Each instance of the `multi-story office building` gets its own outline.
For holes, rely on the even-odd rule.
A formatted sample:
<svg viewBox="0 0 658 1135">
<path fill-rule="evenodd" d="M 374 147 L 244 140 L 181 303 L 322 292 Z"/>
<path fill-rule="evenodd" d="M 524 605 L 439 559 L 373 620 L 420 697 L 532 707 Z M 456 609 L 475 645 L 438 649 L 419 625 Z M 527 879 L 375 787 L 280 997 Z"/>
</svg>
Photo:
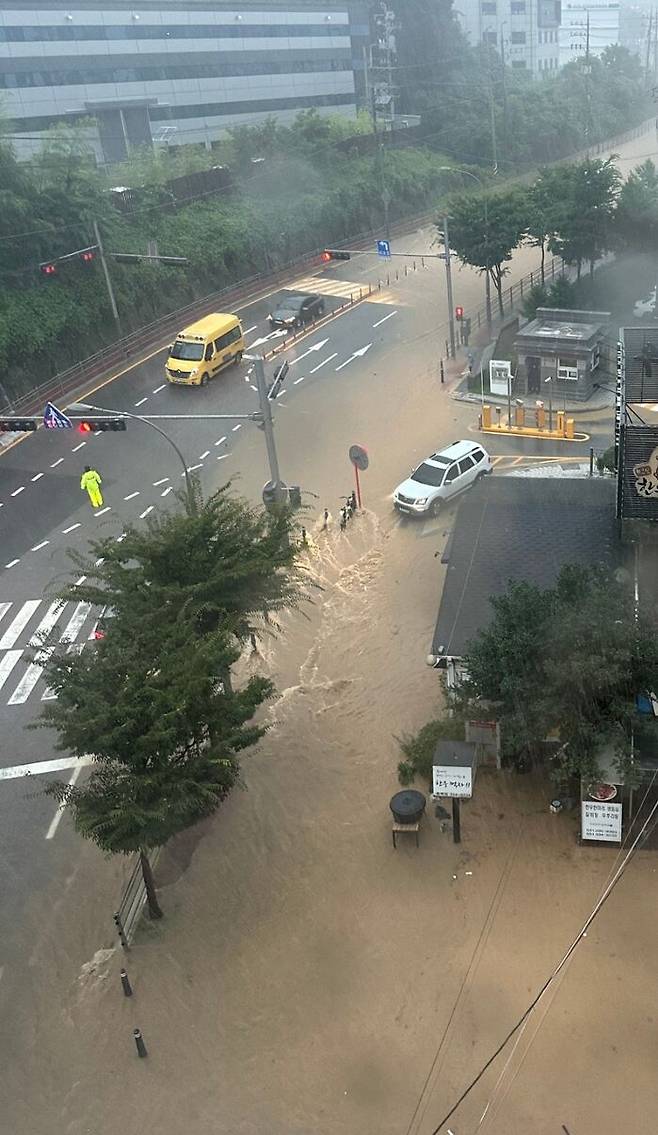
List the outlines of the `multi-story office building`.
<svg viewBox="0 0 658 1135">
<path fill-rule="evenodd" d="M 600 56 L 605 48 L 620 42 L 620 29 L 621 7 L 620 3 L 590 3 L 565 0 L 562 5 L 562 19 L 560 31 L 560 67 L 588 53 L 593 56 Z"/>
<path fill-rule="evenodd" d="M 53 123 L 92 118 L 100 159 L 110 162 L 124 158 L 130 147 L 161 139 L 171 144 L 212 143 L 231 125 L 254 123 L 272 114 L 281 122 L 291 121 L 301 109 L 316 108 L 322 114 L 355 115 L 359 90 L 363 90 L 363 48 L 369 37 L 365 1 L 355 0 L 265 0 L 228 3 L 212 0 L 104 0 L 73 0 L 71 8 L 54 0 L 8 0 L 0 9 L 0 105 L 11 122 L 18 155 L 30 153 L 39 143 L 39 135 Z"/>
<path fill-rule="evenodd" d="M 525 70 L 536 77 L 556 72 L 559 65 L 559 51 L 558 34 L 560 23 L 560 0 L 460 0 L 459 8 L 455 10 L 471 43 L 481 42 L 492 45 L 504 58 L 506 63 L 513 68 Z"/>
</svg>

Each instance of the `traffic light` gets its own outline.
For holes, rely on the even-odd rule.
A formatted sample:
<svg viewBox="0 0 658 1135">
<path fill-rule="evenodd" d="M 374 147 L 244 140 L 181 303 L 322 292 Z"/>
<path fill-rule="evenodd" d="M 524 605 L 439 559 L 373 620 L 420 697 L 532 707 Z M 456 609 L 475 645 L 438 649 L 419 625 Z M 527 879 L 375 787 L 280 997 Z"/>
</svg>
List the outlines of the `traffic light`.
<svg viewBox="0 0 658 1135">
<path fill-rule="evenodd" d="M 457 321 L 463 320 L 464 314 L 464 310 L 463 306 L 458 305 L 455 309 L 455 317 Z"/>
<path fill-rule="evenodd" d="M 11 432 L 34 432 L 37 428 L 37 423 L 36 419 L 5 418 L 0 420 L 0 433 Z"/>
<path fill-rule="evenodd" d="M 51 262 L 44 262 L 39 265 L 40 270 L 42 274 L 49 277 L 56 275 L 57 271 L 57 267 L 54 262 L 50 261 Z"/>
<path fill-rule="evenodd" d="M 125 418 L 109 418 L 87 419 L 83 420 L 78 423 L 78 431 L 84 434 L 111 431 L 125 431 L 127 427 Z"/>
<path fill-rule="evenodd" d="M 284 360 L 277 368 L 273 376 L 273 381 L 268 391 L 267 397 L 270 401 L 275 400 L 279 393 L 289 369 L 289 364 L 288 360 Z"/>
<path fill-rule="evenodd" d="M 93 248 L 88 248 L 81 251 L 79 255 L 80 260 L 85 263 L 92 262 L 95 258 L 95 252 Z"/>
<path fill-rule="evenodd" d="M 343 250 L 329 249 L 325 249 L 321 254 L 321 260 L 325 262 L 333 260 L 341 260 L 345 261 L 351 259 L 351 253 Z"/>
</svg>

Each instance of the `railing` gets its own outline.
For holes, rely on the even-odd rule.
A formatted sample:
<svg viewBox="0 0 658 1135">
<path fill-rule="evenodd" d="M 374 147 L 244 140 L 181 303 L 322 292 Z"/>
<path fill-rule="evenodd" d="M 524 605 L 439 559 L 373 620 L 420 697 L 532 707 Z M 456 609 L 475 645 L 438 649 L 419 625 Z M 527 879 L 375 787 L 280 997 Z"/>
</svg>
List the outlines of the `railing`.
<svg viewBox="0 0 658 1135">
<path fill-rule="evenodd" d="M 164 346 L 168 337 L 173 337 L 187 323 L 218 307 L 230 310 L 250 299 L 256 299 L 274 286 L 281 286 L 292 279 L 301 271 L 315 268 L 322 248 L 317 248 L 273 272 L 256 274 L 240 281 L 238 285 L 225 288 L 166 315 L 108 346 L 15 399 L 5 397 L 3 409 L 14 414 L 32 415 L 40 412 L 47 401 L 63 401 L 83 389 L 89 382 L 110 377 L 122 364 L 131 365 L 142 361 L 155 350 Z M 657 119 L 651 118 L 633 129 L 563 160 L 572 160 L 590 152 L 601 153 L 638 137 L 654 127 Z M 433 222 L 436 218 L 436 208 L 391 225 L 391 235 L 401 235 Z M 361 247 L 367 251 L 374 238 L 381 236 L 381 227 L 348 239 L 349 247 Z M 511 309 L 517 288 L 523 298 L 523 281 L 507 290 Z M 482 309 L 473 314 L 479 328 L 486 313 Z M 554 273 L 554 260 L 551 264 L 552 278 Z"/>
</svg>

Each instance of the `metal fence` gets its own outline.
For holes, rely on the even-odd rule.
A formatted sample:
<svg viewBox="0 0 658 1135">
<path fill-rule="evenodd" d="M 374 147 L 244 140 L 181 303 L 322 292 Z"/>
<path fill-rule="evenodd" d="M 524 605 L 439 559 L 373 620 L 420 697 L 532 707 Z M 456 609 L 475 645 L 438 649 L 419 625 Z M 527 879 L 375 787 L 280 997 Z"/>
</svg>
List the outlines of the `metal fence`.
<svg viewBox="0 0 658 1135">
<path fill-rule="evenodd" d="M 146 900 L 146 894 L 139 855 L 133 857 L 134 865 L 122 892 L 118 907 L 114 914 L 114 921 L 120 943 L 124 949 L 129 949 L 141 917 Z M 159 857 L 159 849 L 155 849 L 150 858 L 151 866 L 154 867 Z"/>
<path fill-rule="evenodd" d="M 46 401 L 70 400 L 91 382 L 108 378 L 118 369 L 138 363 L 160 348 L 187 323 L 217 308 L 231 310 L 240 304 L 266 294 L 274 286 L 283 286 L 294 279 L 299 272 L 316 267 L 322 248 L 316 248 L 275 271 L 256 274 L 242 280 L 235 286 L 228 287 L 199 299 L 140 328 L 70 368 L 50 378 L 24 395 L 14 399 L 7 397 L 0 386 L 4 398 L 3 409 L 13 414 L 31 415 L 40 413 Z M 656 119 L 652 118 L 631 130 L 563 160 L 569 161 L 583 157 L 587 154 L 599 154 L 642 135 L 655 126 Z M 390 235 L 398 236 L 433 222 L 436 218 L 436 208 L 390 225 Z M 374 239 L 381 236 L 381 226 L 354 236 L 342 243 L 368 251 Z M 520 288 L 522 299 L 524 280 L 507 290 L 506 302 L 511 310 L 515 289 Z M 479 328 L 487 314 L 481 310 L 473 314 Z M 370 283 L 371 289 L 383 286 L 383 279 Z M 550 269 L 553 277 L 555 262 L 551 262 Z"/>
</svg>

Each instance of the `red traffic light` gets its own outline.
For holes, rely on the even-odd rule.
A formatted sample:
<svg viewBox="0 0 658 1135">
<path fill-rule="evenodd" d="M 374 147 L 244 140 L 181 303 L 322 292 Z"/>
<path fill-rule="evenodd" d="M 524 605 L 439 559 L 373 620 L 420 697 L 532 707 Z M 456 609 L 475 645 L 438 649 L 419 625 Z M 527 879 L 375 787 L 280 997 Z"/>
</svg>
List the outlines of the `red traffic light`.
<svg viewBox="0 0 658 1135">
<path fill-rule="evenodd" d="M 95 258 L 95 251 L 92 249 L 84 249 L 80 254 L 80 260 L 86 263 L 93 261 Z"/>
<path fill-rule="evenodd" d="M 455 316 L 458 321 L 462 320 L 464 316 L 464 308 L 461 306 L 456 306 L 455 311 Z"/>
<path fill-rule="evenodd" d="M 351 253 L 347 251 L 334 249 L 325 249 L 321 254 L 320 258 L 324 263 L 332 260 L 351 260 Z"/>
<path fill-rule="evenodd" d="M 57 272 L 57 268 L 55 263 L 51 262 L 45 262 L 40 264 L 40 271 L 46 276 L 54 276 Z"/>
<path fill-rule="evenodd" d="M 82 433 L 88 433 L 92 432 L 93 428 L 91 423 L 87 421 L 81 421 L 78 426 L 78 431 Z"/>
</svg>

